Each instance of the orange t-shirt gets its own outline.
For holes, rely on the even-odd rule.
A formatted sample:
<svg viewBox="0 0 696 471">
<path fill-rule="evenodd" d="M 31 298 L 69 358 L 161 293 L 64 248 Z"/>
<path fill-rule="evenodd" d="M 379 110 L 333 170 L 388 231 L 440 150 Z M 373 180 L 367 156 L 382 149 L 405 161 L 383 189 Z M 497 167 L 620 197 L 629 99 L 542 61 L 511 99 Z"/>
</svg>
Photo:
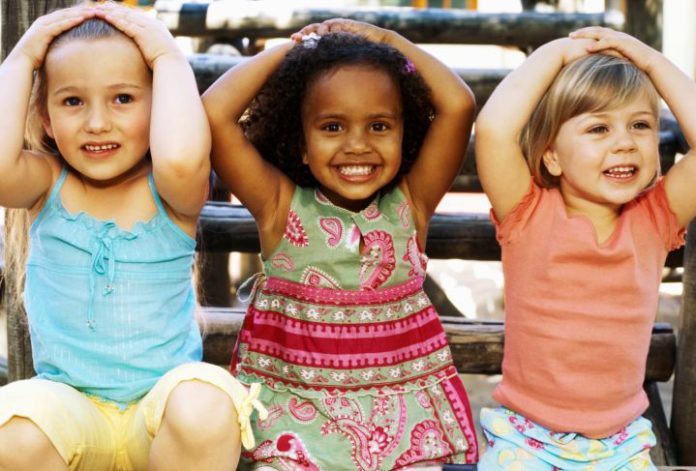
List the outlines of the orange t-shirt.
<svg viewBox="0 0 696 471">
<path fill-rule="evenodd" d="M 603 243 L 597 244 L 593 225 L 585 216 L 567 216 L 562 196 L 557 189 L 543 189 L 533 184 L 521 203 L 500 223 L 493 218 L 501 246 L 505 286 L 506 325 L 502 381 L 494 391 L 493 398 L 501 404 L 555 432 L 573 432 L 596 438 L 612 435 L 643 413 L 649 403 L 642 387 L 648 350 L 657 306 L 659 285 L 666 254 L 684 243 L 684 233 L 668 203 L 662 180 L 655 187 L 624 206 L 614 233 Z"/>
</svg>

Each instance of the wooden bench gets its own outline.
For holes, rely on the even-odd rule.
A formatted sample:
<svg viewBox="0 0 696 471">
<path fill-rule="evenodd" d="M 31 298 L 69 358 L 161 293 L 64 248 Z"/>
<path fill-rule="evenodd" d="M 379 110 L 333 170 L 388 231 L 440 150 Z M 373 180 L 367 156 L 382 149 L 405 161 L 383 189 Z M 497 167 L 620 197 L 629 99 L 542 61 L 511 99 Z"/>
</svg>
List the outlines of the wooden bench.
<svg viewBox="0 0 696 471">
<path fill-rule="evenodd" d="M 392 7 L 363 8 L 334 6 L 328 7 L 304 6 L 295 2 L 288 2 L 284 5 L 262 0 L 220 0 L 200 3 L 175 0 L 158 0 L 155 5 L 158 16 L 175 35 L 215 38 L 218 42 L 233 41 L 243 38 L 254 39 L 273 37 L 286 37 L 308 24 L 340 17 L 369 22 L 379 26 L 397 31 L 415 42 L 423 43 L 460 44 L 487 44 L 516 46 L 525 49 L 533 48 L 583 27 L 598 25 L 621 29 L 626 21 L 621 14 L 609 13 L 540 13 L 532 11 L 517 13 L 486 13 L 460 9 L 419 9 Z"/>
<path fill-rule="evenodd" d="M 175 34 L 232 39 L 241 36 L 247 37 L 284 36 L 309 22 L 336 16 L 345 16 L 369 21 L 399 30 L 411 39 L 426 42 L 509 44 L 528 49 L 589 23 L 616 26 L 615 19 L 604 15 L 544 15 L 528 12 L 510 15 L 472 14 L 448 9 L 450 16 L 438 16 L 442 12 L 432 12 L 436 20 L 422 21 L 426 13 L 405 17 L 402 11 L 379 16 L 363 16 L 347 11 L 342 15 L 330 10 L 293 18 L 294 22 L 282 27 L 247 23 L 245 27 L 236 26 L 228 19 L 216 29 L 206 26 L 208 10 L 213 5 L 159 0 L 157 4 L 159 17 L 167 21 Z M 656 324 L 653 330 L 644 386 L 650 399 L 650 407 L 645 415 L 653 421 L 659 444 L 653 450 L 653 459 L 659 465 L 696 464 L 696 448 L 692 444 L 696 436 L 696 321 L 693 317 L 696 307 L 696 225 L 692 222 L 686 249 L 670 253 L 667 267 L 683 267 L 684 292 L 678 339 L 670 324 Z M 499 260 L 500 252 L 491 223 L 484 214 L 436 214 L 429 229 L 427 252 L 431 258 L 453 258 L 473 260 Z M 440 310 L 458 370 L 463 373 L 499 374 L 504 340 L 503 323 L 470 321 L 449 312 Z M 200 244 L 206 256 L 231 252 L 257 253 L 259 249 L 256 226 L 246 209 L 228 203 L 210 201 L 202 213 Z M 206 332 L 204 354 L 207 361 L 227 365 L 243 315 L 241 308 L 207 306 L 201 309 Z M 10 345 L 9 367 L 11 380 L 32 376 L 31 355 L 24 318 L 19 312 L 20 306 L 6 306 L 9 316 L 8 334 Z M 195 55 L 190 59 L 202 91 L 225 70 L 237 63 L 240 59 Z M 479 71 L 472 69 L 458 71 L 473 88 L 480 106 L 507 71 Z M 684 152 L 684 141 L 675 123 L 667 119 L 662 124 L 660 147 L 663 169 L 671 167 L 676 152 Z M 469 158 L 453 187 L 455 191 L 480 191 L 470 144 Z M 675 374 L 671 424 L 668 428 L 656 383 L 667 380 Z M 535 27 L 545 32 L 532 34 L 529 24 L 549 24 Z M 453 471 L 474 468 L 445 466 Z M 397 19 L 405 29 L 392 27 Z M 230 0 L 215 2 L 218 9 Z"/>
</svg>

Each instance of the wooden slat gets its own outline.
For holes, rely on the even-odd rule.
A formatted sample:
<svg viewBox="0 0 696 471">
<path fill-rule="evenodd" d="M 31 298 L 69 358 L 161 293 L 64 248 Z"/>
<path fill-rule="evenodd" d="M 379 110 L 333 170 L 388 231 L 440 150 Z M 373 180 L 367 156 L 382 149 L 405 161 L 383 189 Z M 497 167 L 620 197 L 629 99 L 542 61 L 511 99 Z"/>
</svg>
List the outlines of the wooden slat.
<svg viewBox="0 0 696 471">
<path fill-rule="evenodd" d="M 686 465 L 696 465 L 696 446 L 694 446 L 694 430 L 696 430 L 696 315 L 696 250 L 696 219 L 689 226 L 687 232 L 687 248 L 684 260 L 683 290 L 682 301 L 678 330 L 679 334 L 679 349 L 677 354 L 676 363 L 677 372 L 674 383 L 671 424 L 677 450 L 678 463 Z"/>
<path fill-rule="evenodd" d="M 459 213 L 455 214 L 435 214 L 430 223 L 425 251 L 431 259 L 466 259 L 484 261 L 493 261 L 500 260 L 500 247 L 495 237 L 494 227 L 487 214 L 475 213 Z M 251 215 L 243 206 L 217 202 L 208 202 L 200 216 L 199 249 L 208 252 L 231 252 L 258 253 L 260 249 L 256 225 Z M 667 267 L 682 267 L 683 248 L 670 253 L 667 260 Z"/>
<path fill-rule="evenodd" d="M 193 3 L 171 0 L 167 1 L 159 0 L 155 5 L 158 16 L 174 34 L 188 36 L 206 36 L 230 40 L 246 37 L 251 38 L 287 37 L 308 24 L 340 17 L 369 22 L 398 32 L 414 42 L 420 43 L 463 44 L 490 44 L 534 48 L 551 40 L 568 35 L 571 31 L 588 26 L 606 26 L 621 30 L 623 26 L 623 16 L 609 13 L 541 13 L 529 11 L 520 13 L 488 13 L 465 10 L 429 8 L 424 10 L 395 7 L 364 8 L 346 7 L 303 7 L 292 2 L 281 3 L 261 0 L 221 0 L 210 3 Z"/>
<path fill-rule="evenodd" d="M 652 428 L 656 438 L 656 442 L 655 446 L 651 448 L 650 453 L 654 464 L 673 465 L 677 464 L 676 453 L 674 442 L 665 414 L 657 383 L 653 382 L 647 382 L 644 387 L 649 400 L 649 406 L 643 415 L 645 418 L 649 419 L 652 424 Z"/>
<path fill-rule="evenodd" d="M 441 318 L 452 352 L 455 365 L 460 373 L 475 374 L 500 374 L 503 353 L 504 327 L 503 322 L 491 322 L 473 321 L 457 317 L 442 316 Z M 233 347 L 244 318 L 244 310 L 239 308 L 208 307 L 201 310 L 200 319 L 205 331 L 205 343 L 204 360 L 212 363 L 224 365 L 229 364 Z M 646 381 L 666 381 L 672 376 L 676 346 L 676 339 L 670 324 L 658 323 L 653 328 L 650 350 L 647 362 Z"/>
<path fill-rule="evenodd" d="M 187 58 L 195 74 L 199 92 L 202 93 L 219 77 L 226 71 L 235 66 L 246 61 L 249 57 L 234 56 L 202 53 L 188 54 Z M 469 85 L 476 97 L 478 108 L 482 106 L 502 79 L 509 73 L 509 69 L 492 69 L 458 68 L 451 68 Z"/>
</svg>

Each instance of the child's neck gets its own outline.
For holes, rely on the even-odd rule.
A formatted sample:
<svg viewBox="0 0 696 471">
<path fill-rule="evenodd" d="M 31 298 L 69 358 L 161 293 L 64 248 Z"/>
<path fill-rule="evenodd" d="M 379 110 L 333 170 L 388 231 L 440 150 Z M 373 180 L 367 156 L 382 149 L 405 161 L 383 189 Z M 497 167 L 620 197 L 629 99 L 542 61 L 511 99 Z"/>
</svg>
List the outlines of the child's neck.
<svg viewBox="0 0 696 471">
<path fill-rule="evenodd" d="M 592 224 L 594 228 L 597 243 L 601 244 L 611 237 L 615 230 L 621 213 L 622 205 L 603 204 L 576 197 L 570 197 L 566 194 L 562 192 L 566 213 L 569 217 L 580 215 L 586 217 Z"/>
<path fill-rule="evenodd" d="M 138 222 L 148 221 L 155 215 L 157 210 L 149 188 L 148 177 L 151 167 L 150 161 L 146 159 L 132 169 L 109 182 L 91 180 L 83 175 L 72 172 L 61 192 L 61 200 L 66 209 L 72 213 L 84 212 L 99 220 L 113 220 L 120 227 L 126 230 L 130 229 Z"/>
</svg>

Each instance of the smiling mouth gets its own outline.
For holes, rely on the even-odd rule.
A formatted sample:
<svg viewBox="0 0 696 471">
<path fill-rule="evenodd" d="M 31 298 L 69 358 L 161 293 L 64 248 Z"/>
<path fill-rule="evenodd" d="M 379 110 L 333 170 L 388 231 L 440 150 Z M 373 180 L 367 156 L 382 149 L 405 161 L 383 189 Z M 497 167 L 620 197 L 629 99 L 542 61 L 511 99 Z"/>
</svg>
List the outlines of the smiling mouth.
<svg viewBox="0 0 696 471">
<path fill-rule="evenodd" d="M 95 145 L 87 144 L 82 147 L 89 152 L 94 153 L 100 153 L 110 151 L 116 149 L 121 146 L 117 144 L 109 144 Z"/>
<path fill-rule="evenodd" d="M 348 176 L 365 176 L 369 175 L 374 172 L 376 167 L 372 165 L 345 165 L 338 168 L 341 175 Z"/>
<path fill-rule="evenodd" d="M 628 165 L 623 166 L 618 166 L 610 168 L 604 171 L 603 174 L 609 177 L 616 179 L 627 179 L 632 177 L 636 174 L 638 170 L 636 166 Z"/>
</svg>

